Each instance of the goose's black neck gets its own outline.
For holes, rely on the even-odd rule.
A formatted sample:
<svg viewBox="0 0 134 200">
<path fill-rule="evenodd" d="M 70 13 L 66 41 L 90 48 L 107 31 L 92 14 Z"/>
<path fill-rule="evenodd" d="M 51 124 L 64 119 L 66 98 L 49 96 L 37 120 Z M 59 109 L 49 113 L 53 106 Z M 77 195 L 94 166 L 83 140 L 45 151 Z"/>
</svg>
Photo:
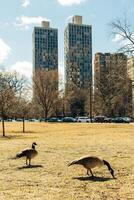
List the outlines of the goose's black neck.
<svg viewBox="0 0 134 200">
<path fill-rule="evenodd" d="M 109 168 L 108 169 L 110 172 L 113 178 L 115 178 L 114 175 L 114 171 L 110 165 L 106 160 L 103 160 L 104 164 L 105 165 Z"/>
<path fill-rule="evenodd" d="M 35 149 L 35 145 L 33 144 L 32 144 L 32 149 L 36 150 Z"/>
</svg>

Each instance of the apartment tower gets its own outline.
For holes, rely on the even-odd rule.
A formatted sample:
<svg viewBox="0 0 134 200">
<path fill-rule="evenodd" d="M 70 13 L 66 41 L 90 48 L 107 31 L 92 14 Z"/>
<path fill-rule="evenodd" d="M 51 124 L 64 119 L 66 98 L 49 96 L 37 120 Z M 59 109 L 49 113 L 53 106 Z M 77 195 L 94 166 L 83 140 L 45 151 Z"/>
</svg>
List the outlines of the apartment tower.
<svg viewBox="0 0 134 200">
<path fill-rule="evenodd" d="M 78 88 L 84 88 L 88 87 L 92 80 L 92 26 L 90 25 L 84 25 L 82 22 L 82 16 L 74 16 L 72 19 L 72 23 L 69 23 L 66 28 L 64 34 L 64 47 L 65 67 L 65 87 L 66 91 L 72 89 L 74 86 Z"/>
<path fill-rule="evenodd" d="M 33 72 L 34 72 L 39 69 L 44 69 L 49 70 L 54 69 L 58 69 L 58 30 L 50 27 L 50 22 L 48 21 L 42 21 L 42 23 L 40 27 L 34 27 L 33 36 Z"/>
</svg>

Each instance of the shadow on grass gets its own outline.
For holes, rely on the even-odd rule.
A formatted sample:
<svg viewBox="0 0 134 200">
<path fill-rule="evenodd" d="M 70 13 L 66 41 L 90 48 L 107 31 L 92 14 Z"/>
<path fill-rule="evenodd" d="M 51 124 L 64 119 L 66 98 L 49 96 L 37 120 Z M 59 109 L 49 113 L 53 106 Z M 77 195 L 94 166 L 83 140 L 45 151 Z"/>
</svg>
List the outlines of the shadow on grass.
<svg viewBox="0 0 134 200">
<path fill-rule="evenodd" d="M 28 165 L 26 166 L 18 167 L 19 170 L 27 169 L 36 168 L 43 168 L 43 165 Z"/>
<path fill-rule="evenodd" d="M 28 130 L 24 132 L 22 131 L 12 131 L 15 133 L 22 134 L 35 133 L 37 132 L 35 131 L 28 131 Z"/>
<path fill-rule="evenodd" d="M 20 133 L 17 135 L 12 135 L 8 134 L 10 135 L 7 134 L 7 136 L 0 136 L 0 140 L 3 140 L 6 139 L 4 140 L 8 139 L 6 140 L 10 139 L 8 140 L 13 139 L 20 139 L 29 138 L 33 138 L 29 135 L 31 134 L 27 134 L 30 132 L 24 133 L 21 132 L 21 135 Z M 16 133 L 18 133 L 17 131 Z M 15 133 L 15 132 L 14 131 L 14 133 Z M 34 132 L 33 131 L 33 133 L 34 133 Z M 29 136 L 29 137 L 28 138 L 28 136 Z M 35 136 L 34 137 L 35 139 Z"/>
<path fill-rule="evenodd" d="M 8 135 L 6 136 L 0 136 L 0 139 L 15 139 L 19 138 L 17 139 L 24 138 L 24 136 L 22 135 L 9 135 L 11 136 Z"/>
<path fill-rule="evenodd" d="M 93 176 L 95 177 L 75 177 L 72 179 L 76 179 L 82 181 L 88 181 L 99 182 L 103 182 L 107 181 L 114 180 L 113 178 L 109 178 L 99 177 Z"/>
</svg>

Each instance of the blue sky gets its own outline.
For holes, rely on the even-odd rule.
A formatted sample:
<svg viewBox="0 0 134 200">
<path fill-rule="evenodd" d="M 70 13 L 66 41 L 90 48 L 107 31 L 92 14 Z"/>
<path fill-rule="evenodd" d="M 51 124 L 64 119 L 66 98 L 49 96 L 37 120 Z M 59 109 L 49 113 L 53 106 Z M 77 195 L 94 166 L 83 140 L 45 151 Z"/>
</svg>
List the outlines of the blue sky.
<svg viewBox="0 0 134 200">
<path fill-rule="evenodd" d="M 69 21 L 71 16 L 76 15 L 83 15 L 83 23 L 92 25 L 93 33 L 92 32 L 93 42 L 93 55 L 97 52 L 113 52 L 117 50 L 119 46 L 116 39 L 109 37 L 109 28 L 108 23 L 112 21 L 113 19 L 123 17 L 125 13 L 129 21 L 133 26 L 134 6 L 134 0 L 5 0 L 1 1 L 0 14 L 0 27 L 1 25 L 0 34 L 0 69 L 15 70 L 26 75 L 26 76 L 30 77 L 32 73 L 32 35 L 33 27 L 40 24 L 43 19 L 50 20 L 51 27 L 58 28 L 59 36 L 59 67 L 61 72 L 63 71 L 64 51 L 64 29 Z"/>
</svg>

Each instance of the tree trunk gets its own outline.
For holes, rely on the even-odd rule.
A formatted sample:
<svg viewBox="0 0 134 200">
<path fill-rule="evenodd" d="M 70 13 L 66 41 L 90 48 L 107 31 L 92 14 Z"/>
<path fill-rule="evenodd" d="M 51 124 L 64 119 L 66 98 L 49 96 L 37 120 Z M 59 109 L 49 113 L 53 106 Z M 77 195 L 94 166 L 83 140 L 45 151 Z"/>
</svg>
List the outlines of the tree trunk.
<svg viewBox="0 0 134 200">
<path fill-rule="evenodd" d="M 25 118 L 23 116 L 23 134 L 25 131 Z"/>
<path fill-rule="evenodd" d="M 48 112 L 46 108 L 45 110 L 45 120 L 46 120 L 48 116 Z"/>
<path fill-rule="evenodd" d="M 3 137 L 5 137 L 5 127 L 4 118 L 2 116 L 2 125 Z"/>
<path fill-rule="evenodd" d="M 62 117 L 65 117 L 65 106 L 63 101 L 62 110 Z"/>
</svg>

